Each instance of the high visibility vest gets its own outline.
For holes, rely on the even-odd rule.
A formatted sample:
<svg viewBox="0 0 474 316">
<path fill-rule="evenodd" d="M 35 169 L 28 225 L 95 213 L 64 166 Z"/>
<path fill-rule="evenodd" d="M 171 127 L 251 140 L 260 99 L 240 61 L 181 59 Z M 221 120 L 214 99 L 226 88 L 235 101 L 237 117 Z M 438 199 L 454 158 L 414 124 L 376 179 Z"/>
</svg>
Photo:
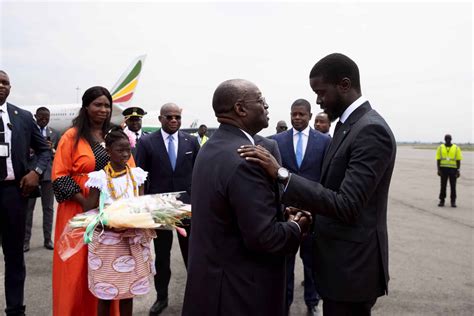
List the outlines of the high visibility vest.
<svg viewBox="0 0 474 316">
<path fill-rule="evenodd" d="M 209 138 L 205 135 L 201 138 L 199 136 L 198 140 L 200 140 L 200 146 L 202 146 L 207 142 Z"/>
<path fill-rule="evenodd" d="M 447 168 L 457 168 L 457 161 L 458 161 L 462 160 L 462 155 L 461 150 L 459 147 L 454 144 L 452 144 L 449 148 L 444 145 L 446 144 L 443 144 L 438 147 L 436 155 L 436 159 L 441 161 L 440 162 L 440 167 Z"/>
</svg>

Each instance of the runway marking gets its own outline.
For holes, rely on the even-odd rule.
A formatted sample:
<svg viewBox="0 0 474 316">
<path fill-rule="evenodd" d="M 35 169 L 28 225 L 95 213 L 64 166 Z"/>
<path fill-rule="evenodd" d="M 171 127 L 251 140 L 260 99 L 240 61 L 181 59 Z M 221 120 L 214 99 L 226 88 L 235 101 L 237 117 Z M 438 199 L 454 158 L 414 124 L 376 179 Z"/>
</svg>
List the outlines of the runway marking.
<svg viewBox="0 0 474 316">
<path fill-rule="evenodd" d="M 427 213 L 449 221 L 470 228 L 474 228 L 474 225 L 463 222 L 460 221 L 451 217 L 446 216 L 424 209 L 407 203 L 402 200 L 396 199 L 392 197 L 388 198 L 393 201 L 401 204 L 415 210 L 419 211 L 423 213 Z"/>
</svg>

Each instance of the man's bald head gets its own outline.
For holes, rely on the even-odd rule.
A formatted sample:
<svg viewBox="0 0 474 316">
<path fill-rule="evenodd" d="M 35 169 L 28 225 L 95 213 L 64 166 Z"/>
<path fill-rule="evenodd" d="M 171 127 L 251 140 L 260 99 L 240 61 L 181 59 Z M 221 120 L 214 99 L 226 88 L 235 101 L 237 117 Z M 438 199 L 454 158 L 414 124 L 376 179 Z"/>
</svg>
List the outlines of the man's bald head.
<svg viewBox="0 0 474 316">
<path fill-rule="evenodd" d="M 219 122 L 234 125 L 245 131 L 251 135 L 255 134 L 263 128 L 268 127 L 268 106 L 265 101 L 259 88 L 253 83 L 247 80 L 241 79 L 233 79 L 225 81 L 218 86 L 214 93 L 213 100 L 213 108 L 216 116 Z"/>
<path fill-rule="evenodd" d="M 182 110 L 177 104 L 173 103 L 167 103 L 163 105 L 160 110 L 160 115 L 162 115 L 166 112 L 171 111 L 177 111 L 181 112 Z"/>
<path fill-rule="evenodd" d="M 172 134 L 176 133 L 179 129 L 181 125 L 181 117 L 182 109 L 177 105 L 173 103 L 167 103 L 161 106 L 159 119 L 163 130 L 168 134 Z"/>
<path fill-rule="evenodd" d="M 249 81 L 242 79 L 233 79 L 222 82 L 216 89 L 214 93 L 212 103 L 215 114 L 218 118 L 220 114 L 227 113 L 231 111 L 236 103 L 244 97 L 249 90 L 257 88 L 256 85 Z"/>
</svg>

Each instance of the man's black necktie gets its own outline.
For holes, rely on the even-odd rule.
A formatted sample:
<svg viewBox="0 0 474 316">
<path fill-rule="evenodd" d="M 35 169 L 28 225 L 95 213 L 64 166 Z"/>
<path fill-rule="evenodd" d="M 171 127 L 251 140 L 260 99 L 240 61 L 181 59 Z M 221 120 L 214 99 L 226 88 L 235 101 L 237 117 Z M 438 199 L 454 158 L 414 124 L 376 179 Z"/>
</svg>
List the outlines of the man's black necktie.
<svg viewBox="0 0 474 316">
<path fill-rule="evenodd" d="M 6 157 L 0 157 L 0 181 L 3 181 L 7 176 L 7 170 L 6 161 Z M 0 142 L 3 143 L 5 142 L 5 129 L 3 120 L 2 115 L 3 117 L 3 110 L 0 110 Z"/>
<path fill-rule="evenodd" d="M 334 132 L 334 136 L 335 136 L 338 130 L 343 124 L 340 120 L 339 120 L 336 125 Z"/>
</svg>

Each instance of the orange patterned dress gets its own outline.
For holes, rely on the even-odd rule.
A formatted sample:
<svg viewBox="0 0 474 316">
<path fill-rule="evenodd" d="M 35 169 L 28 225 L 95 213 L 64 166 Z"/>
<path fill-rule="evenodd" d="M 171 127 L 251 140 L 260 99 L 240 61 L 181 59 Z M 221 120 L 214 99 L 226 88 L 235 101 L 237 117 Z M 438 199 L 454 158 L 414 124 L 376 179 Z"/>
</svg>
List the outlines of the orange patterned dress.
<svg viewBox="0 0 474 316">
<path fill-rule="evenodd" d="M 85 183 L 88 179 L 87 173 L 103 169 L 108 160 L 105 149 L 99 144 L 92 146 L 84 139 L 80 139 L 76 147 L 75 143 L 76 129 L 72 127 L 63 134 L 58 145 L 53 163 L 52 174 L 53 188 L 58 204 L 56 215 L 54 240 L 56 244 L 69 220 L 77 214 L 83 212 L 81 205 L 70 198 L 75 194 L 81 191 L 84 196 L 88 195 L 89 190 L 85 187 Z M 92 316 L 97 315 L 97 298 L 91 294 L 88 288 L 88 261 L 88 247 L 83 247 L 80 251 L 64 262 L 59 256 L 56 247 L 53 256 L 53 316 Z M 111 315 L 119 315 L 118 301 L 112 303 Z M 129 165 L 134 168 L 135 164 L 132 157 Z"/>
</svg>

